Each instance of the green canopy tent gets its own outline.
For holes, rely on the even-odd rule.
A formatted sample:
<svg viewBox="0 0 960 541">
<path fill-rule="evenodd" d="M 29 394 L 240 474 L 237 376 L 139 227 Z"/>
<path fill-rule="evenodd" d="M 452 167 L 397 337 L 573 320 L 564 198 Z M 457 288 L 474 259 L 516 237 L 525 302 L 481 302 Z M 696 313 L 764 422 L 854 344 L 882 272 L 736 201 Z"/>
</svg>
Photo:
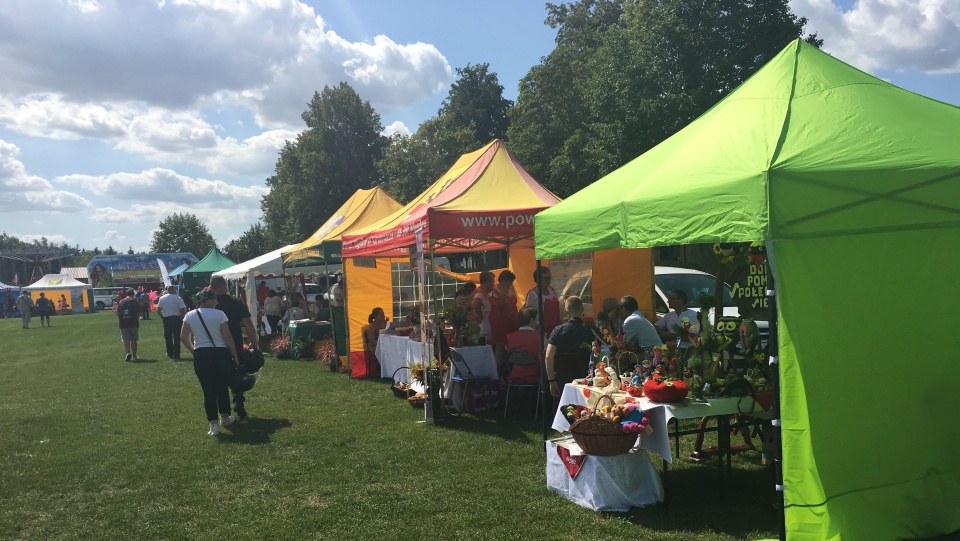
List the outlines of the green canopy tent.
<svg viewBox="0 0 960 541">
<path fill-rule="evenodd" d="M 800 41 L 795 41 L 729 96 L 671 138 L 535 218 L 536 253 L 540 259 L 598 250 L 709 242 L 766 241 L 776 286 L 785 528 L 788 540 L 893 539 L 930 536 L 960 530 L 960 466 L 953 454 L 960 446 L 953 415 L 960 410 L 960 396 L 952 387 L 960 378 L 960 340 L 950 325 L 949 310 L 960 303 L 960 289 L 953 284 L 960 255 L 954 248 L 960 244 L 960 109 L 909 92 L 861 72 Z"/>
<path fill-rule="evenodd" d="M 218 248 L 214 247 L 196 264 L 181 273 L 181 286 L 190 291 L 208 286 L 211 277 L 213 273 L 235 266 L 236 264 L 220 251 Z"/>
</svg>

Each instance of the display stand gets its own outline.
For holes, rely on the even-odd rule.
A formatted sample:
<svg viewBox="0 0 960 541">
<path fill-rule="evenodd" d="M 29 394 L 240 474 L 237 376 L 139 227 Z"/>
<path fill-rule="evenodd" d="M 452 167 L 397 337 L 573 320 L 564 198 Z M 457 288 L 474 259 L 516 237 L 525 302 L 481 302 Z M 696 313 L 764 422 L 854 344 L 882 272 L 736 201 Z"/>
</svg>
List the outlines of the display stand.
<svg viewBox="0 0 960 541">
<path fill-rule="evenodd" d="M 633 507 L 646 507 L 663 501 L 664 493 L 659 474 L 644 451 L 638 450 L 615 456 L 597 456 L 587 455 L 576 477 L 571 476 L 558 452 L 558 443 L 549 439 L 546 444 L 546 471 L 547 487 L 552 491 L 582 506 L 596 511 L 627 512 Z"/>
<path fill-rule="evenodd" d="M 332 338 L 332 329 L 329 322 L 317 322 L 310 320 L 300 320 L 294 321 L 288 326 L 287 331 L 291 341 L 291 359 L 300 359 L 300 348 L 296 348 L 292 346 L 296 340 L 312 340 L 315 342 L 320 340 Z"/>
</svg>

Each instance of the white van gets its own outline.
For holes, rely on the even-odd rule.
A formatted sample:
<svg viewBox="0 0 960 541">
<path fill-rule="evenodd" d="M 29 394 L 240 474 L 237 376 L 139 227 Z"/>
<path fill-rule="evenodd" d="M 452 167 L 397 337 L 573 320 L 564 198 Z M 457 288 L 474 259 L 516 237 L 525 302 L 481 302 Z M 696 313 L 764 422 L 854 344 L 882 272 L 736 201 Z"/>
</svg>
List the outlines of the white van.
<svg viewBox="0 0 960 541">
<path fill-rule="evenodd" d="M 103 310 L 107 308 L 112 308 L 116 301 L 118 293 L 124 290 L 124 288 L 118 287 L 109 287 L 105 288 L 93 288 L 93 299 L 97 310 Z"/>
</svg>

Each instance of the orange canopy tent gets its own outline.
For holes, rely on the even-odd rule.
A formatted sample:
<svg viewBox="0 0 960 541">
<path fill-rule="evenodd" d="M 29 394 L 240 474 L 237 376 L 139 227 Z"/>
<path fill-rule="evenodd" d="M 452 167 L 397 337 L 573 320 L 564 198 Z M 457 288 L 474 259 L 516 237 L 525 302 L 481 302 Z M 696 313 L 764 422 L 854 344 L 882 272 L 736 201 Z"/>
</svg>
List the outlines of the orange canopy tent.
<svg viewBox="0 0 960 541">
<path fill-rule="evenodd" d="M 532 246 L 533 215 L 557 203 L 559 199 L 536 181 L 499 139 L 460 157 L 452 167 L 426 190 L 401 209 L 366 228 L 354 230 L 342 237 L 343 258 L 394 258 L 398 261 L 409 261 L 418 230 L 422 230 L 424 243 L 436 253 L 450 253 L 508 249 L 510 267 L 518 276 L 516 286 L 520 295 L 533 285 L 532 274 L 535 265 Z M 369 269 L 361 284 L 356 283 L 354 262 L 346 260 L 344 265 L 345 275 L 349 275 L 349 293 L 359 286 L 369 293 L 380 291 L 382 297 L 368 306 L 358 305 L 353 297 L 347 306 L 351 344 L 350 352 L 354 377 L 368 375 L 366 369 L 357 365 L 364 362 L 362 329 L 366 324 L 370 309 L 376 306 L 391 306 L 390 268 Z"/>
<path fill-rule="evenodd" d="M 415 244 L 415 231 L 422 229 L 425 243 L 429 239 L 436 253 L 503 249 L 521 240 L 527 240 L 532 247 L 533 215 L 557 203 L 560 199 L 535 181 L 500 140 L 494 140 L 483 148 L 460 157 L 454 165 L 430 187 L 400 210 L 365 229 L 353 231 L 343 237 L 343 257 L 408 256 L 409 247 Z"/>
</svg>

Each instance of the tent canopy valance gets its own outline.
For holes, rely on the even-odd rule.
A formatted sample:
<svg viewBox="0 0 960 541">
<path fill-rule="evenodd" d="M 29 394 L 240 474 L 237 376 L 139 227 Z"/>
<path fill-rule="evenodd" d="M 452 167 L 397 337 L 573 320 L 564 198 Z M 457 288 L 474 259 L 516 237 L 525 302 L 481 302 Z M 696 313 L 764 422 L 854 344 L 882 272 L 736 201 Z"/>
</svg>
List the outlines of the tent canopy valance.
<svg viewBox="0 0 960 541">
<path fill-rule="evenodd" d="M 214 272 L 212 276 L 221 276 L 228 280 L 236 280 L 246 278 L 249 271 L 253 271 L 256 278 L 278 278 L 283 276 L 283 271 L 281 258 L 281 254 L 283 250 L 289 249 L 297 245 L 289 245 L 284 247 L 219 271 Z"/>
<path fill-rule="evenodd" d="M 72 289 L 88 289 L 93 286 L 79 281 L 65 274 L 47 274 L 37 281 L 21 289 L 28 291 L 57 290 Z"/>
<path fill-rule="evenodd" d="M 283 264 L 287 267 L 298 267 L 306 265 L 318 265 L 341 262 L 341 236 L 350 231 L 366 228 L 403 207 L 378 186 L 374 188 L 358 190 L 312 235 L 301 243 L 283 249 Z"/>
<path fill-rule="evenodd" d="M 353 231 L 343 237 L 343 253 L 344 257 L 407 256 L 409 247 L 415 244 L 416 232 L 422 228 L 425 241 L 432 242 L 436 251 L 442 253 L 500 249 L 524 240 L 530 241 L 533 233 L 533 217 L 536 213 L 557 203 L 559 199 L 534 180 L 501 141 L 495 140 L 478 150 L 461 156 L 447 172 L 423 193 L 398 211 L 366 228 Z"/>
<path fill-rule="evenodd" d="M 960 338 L 934 322 L 905 326 L 899 315 L 922 310 L 921 294 L 934 292 L 939 307 L 960 304 L 960 288 L 953 286 L 960 261 L 960 195 L 960 108 L 908 92 L 861 72 L 798 39 L 705 114 L 660 145 L 536 217 L 536 249 L 539 259 L 619 247 L 638 247 L 723 241 L 767 241 L 776 294 L 779 359 L 785 525 L 788 539 L 799 541 L 848 538 L 881 540 L 933 536 L 960 530 L 960 474 L 952 451 L 960 445 L 960 435 L 950 428 L 957 398 L 943 383 L 960 380 L 960 366 L 951 355 L 926 356 L 923 368 L 911 366 L 908 353 L 919 344 L 936 344 L 940 352 L 960 352 Z M 909 398 L 892 390 L 901 388 L 909 379 Z"/>
</svg>

